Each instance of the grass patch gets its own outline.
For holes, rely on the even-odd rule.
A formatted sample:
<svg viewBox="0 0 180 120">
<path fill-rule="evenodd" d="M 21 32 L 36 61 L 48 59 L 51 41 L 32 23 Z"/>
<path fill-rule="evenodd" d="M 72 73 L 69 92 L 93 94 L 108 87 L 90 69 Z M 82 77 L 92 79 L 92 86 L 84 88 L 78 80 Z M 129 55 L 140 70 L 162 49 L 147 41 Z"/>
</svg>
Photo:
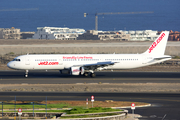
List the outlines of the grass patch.
<svg viewBox="0 0 180 120">
<path fill-rule="evenodd" d="M 64 110 L 47 110 L 47 112 L 53 112 L 64 113 L 66 111 Z M 33 111 L 34 110 L 32 110 L 23 110 L 23 113 L 32 113 Z M 34 111 L 35 112 L 46 112 L 46 110 L 35 110 Z M 15 112 L 13 111 L 3 111 L 6 112 Z M 18 112 L 17 110 L 16 112 Z"/>
<path fill-rule="evenodd" d="M 90 113 L 94 113 L 109 112 L 117 111 L 121 111 L 123 110 L 108 108 L 97 107 L 86 109 L 82 107 L 76 107 L 70 110 L 47 110 L 47 112 L 58 112 L 70 114 L 79 114 Z M 46 112 L 46 110 L 34 110 L 34 112 Z M 24 110 L 23 112 L 33 112 L 33 110 L 25 110 L 27 111 Z M 5 111 L 8 112 L 15 112 L 13 111 Z M 16 112 L 18 112 L 17 110 Z"/>
<path fill-rule="evenodd" d="M 180 59 L 180 56 L 173 56 L 173 59 Z"/>
<path fill-rule="evenodd" d="M 68 114 L 78 114 L 91 113 L 107 112 L 117 111 L 121 111 L 123 110 L 108 108 L 97 107 L 86 109 L 85 109 L 81 107 L 77 107 L 75 108 L 74 108 L 70 110 L 66 110 L 64 111 Z"/>
<path fill-rule="evenodd" d="M 66 108 L 73 107 L 68 104 L 65 104 L 61 103 L 63 104 L 47 104 L 47 108 Z M 16 108 L 29 109 L 33 109 L 33 104 L 29 104 L 25 105 L 16 105 Z M 3 105 L 3 109 L 14 109 L 15 107 L 15 105 Z M 34 108 L 46 108 L 46 105 L 34 105 Z"/>
<path fill-rule="evenodd" d="M 95 115 L 91 115 L 77 116 L 62 116 L 60 117 L 61 119 L 66 118 L 83 118 L 96 117 L 103 117 L 108 116 L 117 115 L 119 114 L 113 113 L 109 113 L 111 114 L 107 114 Z"/>
<path fill-rule="evenodd" d="M 81 107 L 86 108 L 86 107 L 90 108 L 92 107 L 91 104 L 90 100 L 88 105 L 89 106 L 87 106 L 85 101 L 47 101 L 47 108 L 74 108 Z M 100 107 L 105 108 L 116 107 L 131 106 L 131 103 L 133 102 L 122 101 L 118 101 L 106 100 L 104 101 L 94 101 L 93 105 L 95 106 L 93 107 Z M 16 105 L 16 109 L 20 108 L 25 109 L 33 109 L 33 105 L 31 101 L 17 101 L 16 103 L 20 105 Z M 13 109 L 15 108 L 14 101 L 9 101 L 11 102 L 3 102 L 3 109 Z M 34 101 L 34 107 L 35 109 L 40 108 L 44 108 L 45 110 L 46 106 L 46 102 L 44 101 L 38 102 L 40 101 L 36 101 L 35 103 Z M 135 102 L 136 105 L 147 105 L 147 103 L 145 103 Z M 1 103 L 0 106 L 1 108 Z"/>
</svg>

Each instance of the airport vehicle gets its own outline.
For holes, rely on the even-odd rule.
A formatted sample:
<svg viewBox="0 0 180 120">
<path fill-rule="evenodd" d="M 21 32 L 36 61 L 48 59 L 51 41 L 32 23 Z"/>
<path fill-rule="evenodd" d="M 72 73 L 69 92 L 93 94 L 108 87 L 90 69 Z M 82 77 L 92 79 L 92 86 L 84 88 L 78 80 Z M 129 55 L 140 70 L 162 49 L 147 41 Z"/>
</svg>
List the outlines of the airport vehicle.
<svg viewBox="0 0 180 120">
<path fill-rule="evenodd" d="M 28 71 L 31 70 L 59 70 L 61 74 L 80 75 L 95 77 L 97 75 L 93 72 L 96 71 L 100 71 L 106 69 L 111 69 L 109 70 L 118 69 L 129 69 L 141 67 L 150 65 L 162 62 L 171 59 L 171 56 L 167 55 L 164 55 L 167 42 L 169 34 L 169 31 L 163 31 L 159 36 L 145 52 L 141 54 L 32 54 L 22 55 L 17 57 L 12 61 L 7 64 L 9 68 L 21 70 L 25 70 L 25 77 L 28 77 Z"/>
</svg>

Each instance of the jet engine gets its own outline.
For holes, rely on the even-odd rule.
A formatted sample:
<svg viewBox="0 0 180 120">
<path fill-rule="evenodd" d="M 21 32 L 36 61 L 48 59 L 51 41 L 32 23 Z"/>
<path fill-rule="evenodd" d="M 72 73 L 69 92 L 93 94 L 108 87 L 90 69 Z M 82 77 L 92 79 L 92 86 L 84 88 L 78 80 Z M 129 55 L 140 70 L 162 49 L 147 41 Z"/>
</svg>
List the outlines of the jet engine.
<svg viewBox="0 0 180 120">
<path fill-rule="evenodd" d="M 70 69 L 66 69 L 58 71 L 62 74 L 66 74 L 75 75 L 83 75 L 84 73 L 84 67 L 71 67 Z"/>
<path fill-rule="evenodd" d="M 84 67 L 71 67 L 70 70 L 70 74 L 73 75 L 83 75 L 84 73 Z"/>
<path fill-rule="evenodd" d="M 80 67 L 71 67 L 70 70 L 70 75 L 79 75 L 80 73 Z"/>
<path fill-rule="evenodd" d="M 85 71 L 84 67 L 80 67 L 80 75 L 83 75 Z"/>
</svg>

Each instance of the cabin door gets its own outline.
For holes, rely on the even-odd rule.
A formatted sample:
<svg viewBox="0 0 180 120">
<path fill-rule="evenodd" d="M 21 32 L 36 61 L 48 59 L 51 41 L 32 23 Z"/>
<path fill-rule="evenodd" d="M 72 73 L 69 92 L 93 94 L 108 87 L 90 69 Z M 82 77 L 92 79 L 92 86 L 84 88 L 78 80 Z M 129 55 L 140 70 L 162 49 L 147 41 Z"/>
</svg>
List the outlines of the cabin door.
<svg viewBox="0 0 180 120">
<path fill-rule="evenodd" d="M 25 65 L 30 65 L 30 57 L 27 55 L 25 59 Z"/>
</svg>

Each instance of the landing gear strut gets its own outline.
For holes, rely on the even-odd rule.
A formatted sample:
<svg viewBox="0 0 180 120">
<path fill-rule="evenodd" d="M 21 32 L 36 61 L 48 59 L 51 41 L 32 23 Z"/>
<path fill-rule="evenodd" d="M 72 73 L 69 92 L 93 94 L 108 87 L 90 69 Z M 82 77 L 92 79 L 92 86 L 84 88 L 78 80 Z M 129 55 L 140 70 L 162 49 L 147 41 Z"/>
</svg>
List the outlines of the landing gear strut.
<svg viewBox="0 0 180 120">
<path fill-rule="evenodd" d="M 30 71 L 26 70 L 25 72 L 25 76 L 27 79 L 28 76 L 28 72 Z"/>
</svg>

